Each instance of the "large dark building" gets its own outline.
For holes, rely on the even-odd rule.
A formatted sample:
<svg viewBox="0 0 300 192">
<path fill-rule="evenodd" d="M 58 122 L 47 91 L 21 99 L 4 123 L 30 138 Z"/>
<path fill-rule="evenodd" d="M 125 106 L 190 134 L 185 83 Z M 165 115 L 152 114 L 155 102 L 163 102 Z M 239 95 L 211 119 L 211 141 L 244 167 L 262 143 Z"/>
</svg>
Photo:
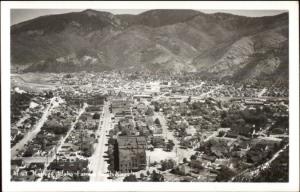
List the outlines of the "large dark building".
<svg viewBox="0 0 300 192">
<path fill-rule="evenodd" d="M 147 143 L 145 137 L 131 136 L 119 136 L 116 143 L 115 148 L 115 170 L 124 173 L 134 171 L 138 171 L 146 168 L 146 152 L 145 152 Z"/>
</svg>

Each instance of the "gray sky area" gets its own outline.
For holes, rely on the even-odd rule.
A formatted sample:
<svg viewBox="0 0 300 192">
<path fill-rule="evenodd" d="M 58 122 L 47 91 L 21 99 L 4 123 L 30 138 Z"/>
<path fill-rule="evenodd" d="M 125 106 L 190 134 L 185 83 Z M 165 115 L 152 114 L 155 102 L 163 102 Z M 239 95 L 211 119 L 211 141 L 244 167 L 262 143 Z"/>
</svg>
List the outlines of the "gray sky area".
<svg viewBox="0 0 300 192">
<path fill-rule="evenodd" d="M 59 14 L 71 12 L 76 12 L 83 11 L 83 9 L 12 9 L 11 12 L 11 23 L 12 25 L 41 16 L 46 15 Z M 214 13 L 219 12 L 230 13 L 232 14 L 253 17 L 270 16 L 279 14 L 285 12 L 287 12 L 283 10 L 198 10 L 205 13 Z M 110 12 L 114 14 L 138 14 L 148 10 L 145 9 L 116 9 L 112 10 L 108 9 L 104 10 L 97 9 L 97 10 Z"/>
</svg>

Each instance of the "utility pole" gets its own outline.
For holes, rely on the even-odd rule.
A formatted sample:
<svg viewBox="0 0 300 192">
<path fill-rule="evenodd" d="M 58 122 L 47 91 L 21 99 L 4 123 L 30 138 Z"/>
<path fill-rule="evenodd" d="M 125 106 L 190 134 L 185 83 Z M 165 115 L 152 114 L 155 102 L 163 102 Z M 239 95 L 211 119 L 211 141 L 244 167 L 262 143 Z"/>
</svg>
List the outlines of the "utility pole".
<svg viewBox="0 0 300 192">
<path fill-rule="evenodd" d="M 57 167 L 57 146 L 55 146 L 55 155 L 56 165 Z"/>
<path fill-rule="evenodd" d="M 83 131 L 81 126 L 80 136 L 81 142 L 80 147 L 81 152 L 82 151 L 83 145 Z"/>
<path fill-rule="evenodd" d="M 177 145 L 175 149 L 176 155 L 177 165 L 179 163 L 178 154 L 178 152 Z"/>
</svg>

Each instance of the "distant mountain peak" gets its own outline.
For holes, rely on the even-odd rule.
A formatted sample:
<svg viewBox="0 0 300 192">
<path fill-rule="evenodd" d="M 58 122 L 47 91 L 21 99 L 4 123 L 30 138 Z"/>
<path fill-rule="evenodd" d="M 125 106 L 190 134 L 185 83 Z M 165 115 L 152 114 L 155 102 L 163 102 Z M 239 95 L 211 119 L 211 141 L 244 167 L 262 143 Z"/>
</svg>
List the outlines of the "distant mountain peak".
<svg viewBox="0 0 300 192">
<path fill-rule="evenodd" d="M 86 9 L 81 12 L 99 12 L 93 9 Z"/>
<path fill-rule="evenodd" d="M 113 15 L 112 13 L 103 11 L 99 11 L 92 9 L 87 9 L 81 12 L 82 13 L 87 14 L 89 16 L 101 16 L 106 15 L 104 16 Z"/>
<path fill-rule="evenodd" d="M 83 13 L 87 14 L 89 16 L 97 16 L 98 12 L 94 10 L 90 9 L 86 9 L 88 10 L 84 10 Z"/>
</svg>

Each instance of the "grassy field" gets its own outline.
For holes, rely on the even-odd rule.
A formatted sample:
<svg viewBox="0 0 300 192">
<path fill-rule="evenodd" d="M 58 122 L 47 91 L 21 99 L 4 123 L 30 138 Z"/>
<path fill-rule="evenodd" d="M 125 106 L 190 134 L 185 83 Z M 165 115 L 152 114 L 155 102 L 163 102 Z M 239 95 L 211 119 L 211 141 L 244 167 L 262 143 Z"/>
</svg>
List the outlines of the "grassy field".
<svg viewBox="0 0 300 192">
<path fill-rule="evenodd" d="M 12 74 L 11 77 L 13 79 L 18 78 L 22 81 L 26 82 L 27 83 L 46 84 L 55 84 L 50 81 L 57 80 L 58 78 L 57 74 L 49 73 L 25 73 L 23 74 Z"/>
<path fill-rule="evenodd" d="M 24 90 L 36 90 L 43 89 L 41 90 L 50 89 L 55 89 L 59 84 L 59 83 L 54 81 L 58 79 L 58 78 L 56 74 L 46 73 L 28 73 L 24 74 L 11 74 L 11 83 L 12 87 L 19 87 Z"/>
</svg>

